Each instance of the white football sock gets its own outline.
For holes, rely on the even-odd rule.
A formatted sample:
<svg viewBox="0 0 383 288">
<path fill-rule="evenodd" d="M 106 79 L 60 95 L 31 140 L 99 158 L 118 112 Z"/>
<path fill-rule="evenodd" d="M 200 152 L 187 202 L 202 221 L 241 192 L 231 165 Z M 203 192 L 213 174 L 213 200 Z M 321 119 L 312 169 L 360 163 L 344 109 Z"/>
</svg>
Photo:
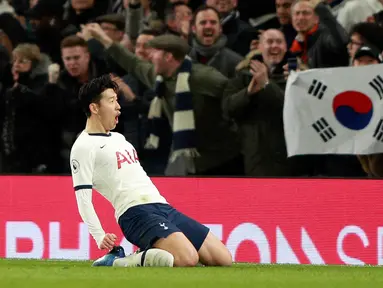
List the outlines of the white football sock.
<svg viewBox="0 0 383 288">
<path fill-rule="evenodd" d="M 174 259 L 173 255 L 166 251 L 165 250 L 153 248 L 142 252 L 132 254 L 127 256 L 123 258 L 116 259 L 113 263 L 113 267 L 173 267 Z"/>
</svg>

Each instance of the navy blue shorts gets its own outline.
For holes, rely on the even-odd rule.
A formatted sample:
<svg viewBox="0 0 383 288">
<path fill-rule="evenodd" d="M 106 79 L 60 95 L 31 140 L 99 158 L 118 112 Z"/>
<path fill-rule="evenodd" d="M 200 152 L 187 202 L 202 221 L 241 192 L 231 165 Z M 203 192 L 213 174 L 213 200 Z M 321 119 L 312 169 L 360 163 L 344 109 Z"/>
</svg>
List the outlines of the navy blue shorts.
<svg viewBox="0 0 383 288">
<path fill-rule="evenodd" d="M 174 208 L 167 204 L 157 203 L 152 204 L 147 204 L 139 205 L 129 208 L 118 220 L 119 225 L 126 239 L 131 243 L 143 250 L 149 249 L 158 239 L 165 238 L 171 234 L 177 232 L 182 232 L 189 240 L 198 252 L 207 236 L 209 231 L 207 227 L 181 213 Z"/>
</svg>

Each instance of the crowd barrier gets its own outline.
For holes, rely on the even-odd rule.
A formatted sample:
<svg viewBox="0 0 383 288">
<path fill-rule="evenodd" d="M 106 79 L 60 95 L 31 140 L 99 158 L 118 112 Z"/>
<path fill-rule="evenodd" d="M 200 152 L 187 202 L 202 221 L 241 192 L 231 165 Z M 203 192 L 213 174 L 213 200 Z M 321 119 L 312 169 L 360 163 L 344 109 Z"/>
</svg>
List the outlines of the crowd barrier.
<svg viewBox="0 0 383 288">
<path fill-rule="evenodd" d="M 382 181 L 372 180 L 247 179 L 225 178 L 152 178 L 154 183 L 173 206 L 211 228 L 212 232 L 222 240 L 231 252 L 235 262 L 315 264 L 383 265 L 383 210 Z M 86 227 L 82 222 L 78 213 L 71 178 L 64 177 L 0 176 L 0 258 L 17 258 L 85 260 L 97 258 L 105 253 L 98 250 Z M 98 194 L 94 192 L 93 201 L 105 231 L 117 234 L 122 245 L 129 254 L 135 248 L 123 238 L 115 219 L 113 210 L 109 203 Z"/>
</svg>

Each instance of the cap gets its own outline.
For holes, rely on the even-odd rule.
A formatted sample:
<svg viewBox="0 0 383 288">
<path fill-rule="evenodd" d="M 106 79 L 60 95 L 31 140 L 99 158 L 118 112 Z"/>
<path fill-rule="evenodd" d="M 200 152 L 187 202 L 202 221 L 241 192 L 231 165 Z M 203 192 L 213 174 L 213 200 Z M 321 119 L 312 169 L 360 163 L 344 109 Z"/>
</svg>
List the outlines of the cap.
<svg viewBox="0 0 383 288">
<path fill-rule="evenodd" d="M 100 24 L 104 22 L 104 23 L 108 23 L 112 24 L 116 26 L 118 30 L 123 31 L 124 31 L 125 27 L 125 18 L 123 15 L 117 14 L 107 14 L 97 17 L 95 20 L 95 22 L 100 23 Z"/>
<path fill-rule="evenodd" d="M 380 51 L 376 48 L 372 46 L 365 45 L 361 47 L 360 47 L 355 54 L 354 59 L 354 60 L 364 56 L 369 56 L 375 59 L 380 63 L 382 63 L 383 59 Z"/>
<path fill-rule="evenodd" d="M 181 37 L 170 34 L 165 34 L 156 37 L 146 43 L 146 46 L 149 47 L 156 49 L 163 50 L 170 53 L 174 55 L 175 57 L 180 59 L 185 57 L 189 52 L 190 47 L 186 41 L 182 38 Z"/>
</svg>

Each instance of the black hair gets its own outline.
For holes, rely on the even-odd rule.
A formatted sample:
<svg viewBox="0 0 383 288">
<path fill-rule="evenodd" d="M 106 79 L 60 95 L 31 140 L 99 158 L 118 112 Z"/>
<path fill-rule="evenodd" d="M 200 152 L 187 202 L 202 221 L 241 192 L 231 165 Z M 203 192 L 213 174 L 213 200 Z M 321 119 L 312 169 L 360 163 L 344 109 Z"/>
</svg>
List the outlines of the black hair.
<svg viewBox="0 0 383 288">
<path fill-rule="evenodd" d="M 383 27 L 382 27 L 375 23 L 363 22 L 362 23 L 358 23 L 353 26 L 350 32 L 350 36 L 352 36 L 352 34 L 356 33 L 360 35 L 364 44 L 371 45 L 376 47 L 380 50 L 383 50 Z"/>
<path fill-rule="evenodd" d="M 197 24 L 195 23 L 197 16 L 200 12 L 205 11 L 211 10 L 215 12 L 217 15 L 219 21 L 220 17 L 220 14 L 218 10 L 213 7 L 205 5 L 202 5 L 198 7 L 195 11 L 193 15 L 193 18 L 191 24 L 192 22 L 192 26 L 193 25 Z"/>
<path fill-rule="evenodd" d="M 109 74 L 107 74 L 100 77 L 95 78 L 84 84 L 80 88 L 78 97 L 80 102 L 81 107 L 85 113 L 88 118 L 91 116 L 91 112 L 89 106 L 92 103 L 99 103 L 102 97 L 101 95 L 104 91 L 108 89 L 113 89 L 117 95 L 119 90 L 117 84 L 112 80 Z"/>
<path fill-rule="evenodd" d="M 165 13 L 165 18 L 174 17 L 175 11 L 177 7 L 184 6 L 188 7 L 191 11 L 192 11 L 191 7 L 186 3 L 182 1 L 176 1 L 178 2 L 171 3 L 170 2 L 166 8 Z"/>
<path fill-rule="evenodd" d="M 188 4 L 182 1 L 175 1 L 177 2 L 169 3 L 169 6 L 168 6 L 170 10 L 174 11 L 176 7 L 182 6 L 186 6 L 190 8 L 191 9 Z"/>
</svg>

